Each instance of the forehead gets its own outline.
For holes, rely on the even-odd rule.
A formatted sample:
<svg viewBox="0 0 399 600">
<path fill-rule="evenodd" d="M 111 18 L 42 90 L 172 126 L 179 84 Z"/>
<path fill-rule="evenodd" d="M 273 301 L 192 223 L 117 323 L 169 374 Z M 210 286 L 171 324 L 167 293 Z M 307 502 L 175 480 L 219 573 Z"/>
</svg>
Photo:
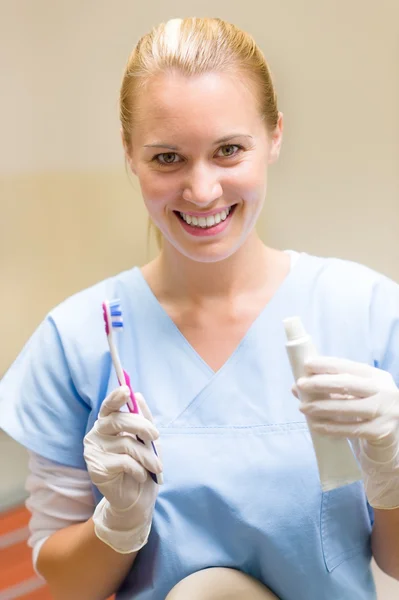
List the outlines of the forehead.
<svg viewBox="0 0 399 600">
<path fill-rule="evenodd" d="M 189 134 L 203 137 L 209 135 L 220 137 L 238 131 L 255 135 L 257 131 L 263 127 L 253 83 L 249 80 L 243 81 L 236 75 L 212 73 L 188 77 L 178 73 L 166 73 L 150 79 L 140 93 L 135 103 L 135 120 L 133 130 L 135 138 L 146 139 L 170 134 L 179 135 Z"/>
</svg>

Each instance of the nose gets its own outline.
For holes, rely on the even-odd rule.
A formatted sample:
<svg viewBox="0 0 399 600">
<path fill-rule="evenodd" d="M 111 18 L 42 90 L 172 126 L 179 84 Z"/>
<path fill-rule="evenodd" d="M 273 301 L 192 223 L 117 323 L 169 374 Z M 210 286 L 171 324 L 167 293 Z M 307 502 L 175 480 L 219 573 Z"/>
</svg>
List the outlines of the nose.
<svg viewBox="0 0 399 600">
<path fill-rule="evenodd" d="M 183 199 L 194 204 L 201 205 L 206 205 L 210 204 L 222 196 L 222 187 L 219 180 L 217 171 L 215 167 L 203 165 L 195 165 L 190 171 L 185 181 L 182 195 Z"/>
</svg>

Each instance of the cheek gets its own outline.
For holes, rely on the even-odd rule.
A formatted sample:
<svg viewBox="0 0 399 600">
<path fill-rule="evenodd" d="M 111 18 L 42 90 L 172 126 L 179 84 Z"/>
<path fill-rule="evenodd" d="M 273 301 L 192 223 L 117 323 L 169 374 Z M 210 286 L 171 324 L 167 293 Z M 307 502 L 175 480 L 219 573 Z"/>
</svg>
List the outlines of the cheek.
<svg viewBox="0 0 399 600">
<path fill-rule="evenodd" d="M 265 193 L 267 180 L 266 173 L 266 169 L 263 163 L 261 164 L 246 163 L 242 165 L 242 168 L 234 174 L 234 176 L 230 181 L 231 185 L 234 186 L 235 192 L 238 195 L 248 202 L 257 202 L 262 201 Z"/>
<path fill-rule="evenodd" d="M 143 174 L 139 175 L 140 186 L 144 202 L 148 208 L 155 210 L 164 206 L 165 203 L 176 196 L 176 186 L 172 178 L 167 177 L 157 176 L 157 173 L 152 173 L 150 174 Z"/>
</svg>

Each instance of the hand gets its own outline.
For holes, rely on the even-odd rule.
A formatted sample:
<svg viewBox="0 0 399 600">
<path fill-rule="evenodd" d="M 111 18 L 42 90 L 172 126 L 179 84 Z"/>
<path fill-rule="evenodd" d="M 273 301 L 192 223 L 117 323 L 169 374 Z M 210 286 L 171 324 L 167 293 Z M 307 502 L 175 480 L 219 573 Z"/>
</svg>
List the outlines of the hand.
<svg viewBox="0 0 399 600">
<path fill-rule="evenodd" d="M 158 486 L 149 475 L 148 471 L 158 474 L 162 472 L 162 464 L 151 448 L 138 441 L 136 436 L 147 442 L 155 441 L 159 436 L 148 407 L 140 394 L 135 394 L 142 414 L 120 412 L 120 408 L 125 405 L 129 396 L 129 390 L 125 385 L 110 393 L 101 406 L 98 418 L 84 439 L 84 456 L 91 480 L 104 497 L 96 507 L 93 517 L 96 535 L 115 550 L 122 553 L 127 553 L 139 550 L 147 541 L 151 526 L 154 507 L 158 491 Z"/>
<path fill-rule="evenodd" d="M 301 402 L 300 409 L 307 417 L 312 430 L 326 435 L 349 438 L 364 476 L 364 481 L 369 503 L 376 508 L 389 509 L 399 507 L 399 391 L 392 377 L 388 372 L 363 364 L 343 359 L 328 357 L 315 357 L 306 361 L 306 376 L 298 379 L 296 395 L 303 396 L 305 401 Z"/>
</svg>

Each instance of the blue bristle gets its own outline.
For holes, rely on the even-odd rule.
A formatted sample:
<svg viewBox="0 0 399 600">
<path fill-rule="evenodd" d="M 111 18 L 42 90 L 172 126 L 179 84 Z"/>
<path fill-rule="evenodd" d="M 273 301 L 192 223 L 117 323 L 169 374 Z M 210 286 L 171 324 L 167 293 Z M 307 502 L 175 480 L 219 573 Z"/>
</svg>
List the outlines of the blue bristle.
<svg viewBox="0 0 399 600">
<path fill-rule="evenodd" d="M 119 299 L 114 299 L 108 303 L 109 305 L 109 310 L 111 318 L 111 327 L 114 329 L 118 328 L 121 329 L 123 328 L 123 319 L 122 312 Z"/>
</svg>

